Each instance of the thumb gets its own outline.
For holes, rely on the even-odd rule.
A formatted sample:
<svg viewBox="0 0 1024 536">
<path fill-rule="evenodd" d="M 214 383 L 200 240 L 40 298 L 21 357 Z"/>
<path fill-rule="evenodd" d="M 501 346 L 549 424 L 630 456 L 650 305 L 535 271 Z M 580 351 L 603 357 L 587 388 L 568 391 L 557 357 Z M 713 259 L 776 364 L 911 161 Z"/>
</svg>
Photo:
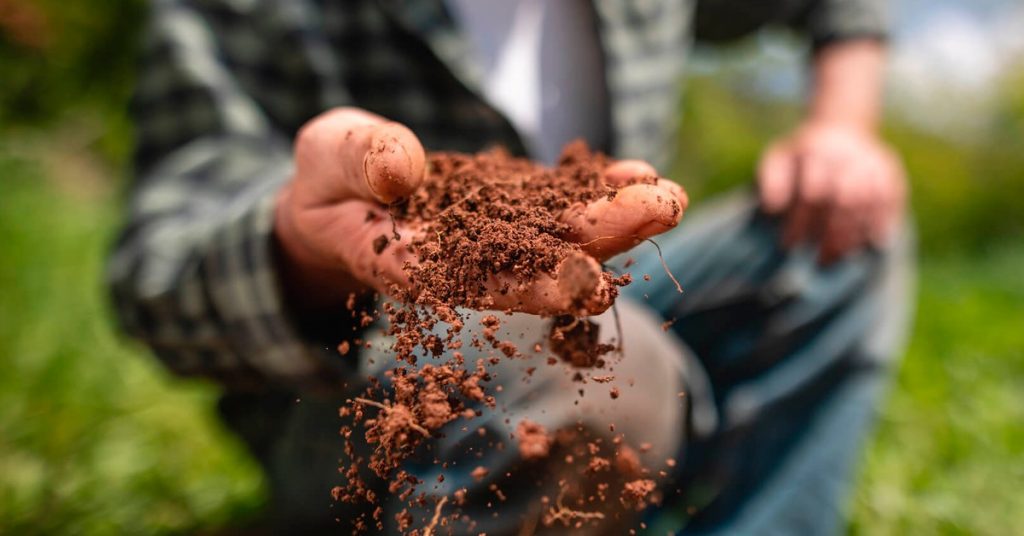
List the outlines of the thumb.
<svg viewBox="0 0 1024 536">
<path fill-rule="evenodd" d="M 309 121 L 299 132 L 295 144 L 296 173 L 295 180 L 302 185 L 297 190 L 304 193 L 303 201 L 315 205 L 337 202 L 348 199 L 359 199 L 389 204 L 408 196 L 420 186 L 424 177 L 426 166 L 425 152 L 417 137 L 405 126 L 357 108 L 337 108 L 324 113 Z"/>
</svg>

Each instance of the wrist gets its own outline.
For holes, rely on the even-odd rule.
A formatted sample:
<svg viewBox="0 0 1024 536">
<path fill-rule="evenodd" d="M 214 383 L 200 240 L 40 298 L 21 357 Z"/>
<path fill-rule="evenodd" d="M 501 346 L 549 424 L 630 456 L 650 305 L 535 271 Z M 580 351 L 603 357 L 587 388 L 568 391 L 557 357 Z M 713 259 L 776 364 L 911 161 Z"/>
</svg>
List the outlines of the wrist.
<svg viewBox="0 0 1024 536">
<path fill-rule="evenodd" d="M 845 117 L 841 116 L 809 114 L 801 121 L 801 129 L 806 130 L 827 130 L 851 132 L 860 135 L 875 136 L 879 131 L 877 122 L 860 118 Z"/>
<path fill-rule="evenodd" d="M 872 39 L 857 39 L 835 43 L 818 51 L 813 62 L 813 79 L 812 92 L 808 112 L 808 122 L 867 132 L 876 132 L 879 126 L 882 103 L 881 93 L 885 58 L 884 44 Z"/>
</svg>

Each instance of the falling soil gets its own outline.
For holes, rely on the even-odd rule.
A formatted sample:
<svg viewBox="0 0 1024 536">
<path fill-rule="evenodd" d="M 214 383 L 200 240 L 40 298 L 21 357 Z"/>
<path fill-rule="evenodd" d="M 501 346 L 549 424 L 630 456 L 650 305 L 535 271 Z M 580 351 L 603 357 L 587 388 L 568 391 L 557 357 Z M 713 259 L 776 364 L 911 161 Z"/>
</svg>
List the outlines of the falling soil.
<svg viewBox="0 0 1024 536">
<path fill-rule="evenodd" d="M 591 152 L 581 141 L 567 145 L 556 167 L 544 167 L 498 149 L 478 154 L 436 153 L 429 155 L 428 177 L 414 196 L 389 208 L 396 228 L 417 230 L 414 238 L 381 235 L 372 244 L 377 255 L 404 246 L 417 262 L 405 264 L 407 283 L 390 288 L 394 302 L 385 302 L 379 311 L 352 311 L 364 328 L 382 316 L 387 322 L 386 333 L 395 340 L 390 350 L 394 361 L 383 382 L 372 379 L 363 396 L 352 398 L 341 409 L 348 464 L 340 469 L 347 482 L 331 491 L 338 501 L 381 503 L 359 468 L 365 466 L 410 508 L 393 516 L 398 529 L 409 534 L 435 533 L 461 520 L 458 509 L 466 500 L 465 490 L 455 492 L 447 509 L 442 509 L 448 497 L 429 503 L 424 493 L 416 493 L 423 482 L 400 468 L 410 458 L 430 460 L 429 439 L 439 436 L 441 428 L 458 419 L 472 420 L 487 411 L 497 411 L 494 397 L 488 394 L 491 378 L 486 366 L 501 359 L 514 359 L 540 347 L 520 348 L 521 341 L 500 340 L 498 315 L 484 316 L 470 343 L 488 357 L 467 364 L 461 349 L 465 320 L 459 309 L 513 311 L 518 305 L 512 298 L 496 304 L 495 297 L 527 296 L 537 279 L 555 279 L 569 309 L 553 319 L 548 347 L 559 359 L 579 368 L 603 367 L 605 358 L 617 347 L 599 343 L 598 326 L 584 317 L 593 303 L 611 304 L 630 278 L 603 271 L 584 254 L 580 244 L 567 240 L 573 229 L 559 218 L 570 207 L 616 196 L 617 189 L 604 182 L 602 173 L 612 161 L 604 155 Z M 592 449 L 565 456 L 567 474 L 577 470 L 576 478 L 590 478 L 604 505 L 619 503 L 630 508 L 642 508 L 654 490 L 654 481 L 636 478 L 645 473 L 633 448 L 617 444 L 600 455 Z M 575 443 L 556 440 L 560 431 L 549 431 L 533 421 L 521 420 L 513 437 L 524 463 L 548 463 L 555 449 L 566 452 L 586 441 L 578 431 L 572 433 Z M 575 525 L 604 520 L 608 512 L 582 512 L 565 505 L 574 497 L 595 497 L 593 492 L 580 493 L 567 484 L 544 518 L 545 525 L 559 521 Z M 384 529 L 384 520 L 379 507 L 372 515 L 353 520 L 356 530 Z M 368 459 L 360 458 L 353 443 L 362 440 L 374 448 Z M 490 478 L 489 468 L 479 465 L 471 473 L 478 482 Z M 359 340 L 338 346 L 343 355 L 361 347 Z M 421 520 L 409 512 L 418 508 L 434 514 Z M 618 485 L 617 502 L 608 487 Z M 643 177 L 634 182 L 654 182 L 656 177 Z M 359 301 L 349 299 L 350 310 Z"/>
<path fill-rule="evenodd" d="M 638 510 L 643 509 L 647 504 L 647 499 L 654 491 L 656 487 L 655 482 L 649 479 L 637 479 L 626 483 L 623 489 L 621 499 L 624 505 L 634 508 Z"/>
<path fill-rule="evenodd" d="M 523 419 L 517 427 L 516 434 L 519 445 L 519 452 L 521 457 L 525 460 L 534 460 L 546 458 L 549 454 L 552 442 L 552 438 L 544 427 L 530 420 Z"/>
</svg>

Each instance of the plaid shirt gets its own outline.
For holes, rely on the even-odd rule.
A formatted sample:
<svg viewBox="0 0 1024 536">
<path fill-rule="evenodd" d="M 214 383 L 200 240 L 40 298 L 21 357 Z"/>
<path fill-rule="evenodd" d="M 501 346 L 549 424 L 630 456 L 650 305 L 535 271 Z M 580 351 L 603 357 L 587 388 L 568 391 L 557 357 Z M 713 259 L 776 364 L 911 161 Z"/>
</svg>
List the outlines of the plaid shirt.
<svg viewBox="0 0 1024 536">
<path fill-rule="evenodd" d="M 408 125 L 429 149 L 475 151 L 496 142 L 523 153 L 523 144 L 508 120 L 480 96 L 480 75 L 442 0 L 157 0 L 152 5 L 151 21 L 132 111 L 137 125 L 136 173 L 126 224 L 112 255 L 108 272 L 119 316 L 127 332 L 144 340 L 171 369 L 181 374 L 213 377 L 232 387 L 274 385 L 298 388 L 337 384 L 355 367 L 352 356 L 340 357 L 333 349 L 347 329 L 343 314 L 332 327 L 300 321 L 286 309 L 275 268 L 272 240 L 273 198 L 291 171 L 291 139 L 303 123 L 330 107 L 355 105 Z M 805 29 L 817 45 L 835 39 L 885 35 L 884 0 L 702 0 L 697 8 L 686 0 L 595 0 L 610 100 L 611 147 L 604 148 L 617 156 L 643 159 L 664 167 L 674 138 L 680 83 L 695 22 L 701 38 L 722 39 L 744 34 L 767 22 L 795 23 Z"/>
</svg>

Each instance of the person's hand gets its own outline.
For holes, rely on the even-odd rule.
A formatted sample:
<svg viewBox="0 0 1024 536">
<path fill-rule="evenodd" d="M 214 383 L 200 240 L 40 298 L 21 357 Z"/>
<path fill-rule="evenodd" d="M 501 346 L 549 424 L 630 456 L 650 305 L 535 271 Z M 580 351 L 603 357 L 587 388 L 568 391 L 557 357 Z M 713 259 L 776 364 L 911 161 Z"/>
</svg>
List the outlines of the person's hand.
<svg viewBox="0 0 1024 536">
<path fill-rule="evenodd" d="M 417 259 L 406 247 L 390 247 L 377 254 L 373 240 L 399 232 L 401 246 L 409 245 L 417 229 L 394 227 L 385 205 L 404 199 L 421 185 L 426 171 L 425 151 L 416 136 L 406 127 L 359 109 L 341 108 L 325 112 L 301 128 L 295 143 L 295 175 L 278 195 L 274 225 L 284 286 L 294 301 L 309 309 L 343 302 L 349 294 L 373 290 L 387 292 L 392 284 L 407 284 L 404 265 Z M 561 217 L 575 229 L 568 239 L 580 242 L 586 255 L 568 258 L 554 276 L 543 275 L 523 289 L 507 294 L 496 291 L 504 285 L 502 273 L 495 276 L 492 308 L 542 314 L 578 312 L 577 304 L 586 303 L 586 313 L 600 313 L 611 304 L 599 297 L 607 294 L 607 288 L 588 289 L 594 299 L 580 301 L 579 286 L 557 276 L 568 266 L 578 274 L 581 261 L 585 270 L 601 270 L 598 263 L 678 224 L 689 200 L 682 188 L 662 178 L 655 183 L 623 186 L 613 200 L 602 199 L 587 206 L 573 206 Z M 620 161 L 607 168 L 604 179 L 611 184 L 622 185 L 634 178 L 658 175 L 650 165 L 637 161 Z"/>
<path fill-rule="evenodd" d="M 784 246 L 789 247 L 802 242 L 817 242 L 820 246 L 819 259 L 825 265 L 868 245 L 884 246 L 902 217 L 907 193 L 903 168 L 898 156 L 870 130 L 837 124 L 811 122 L 798 129 L 795 134 L 771 146 L 762 157 L 758 173 L 760 199 L 765 213 L 784 216 L 782 238 Z"/>
</svg>

